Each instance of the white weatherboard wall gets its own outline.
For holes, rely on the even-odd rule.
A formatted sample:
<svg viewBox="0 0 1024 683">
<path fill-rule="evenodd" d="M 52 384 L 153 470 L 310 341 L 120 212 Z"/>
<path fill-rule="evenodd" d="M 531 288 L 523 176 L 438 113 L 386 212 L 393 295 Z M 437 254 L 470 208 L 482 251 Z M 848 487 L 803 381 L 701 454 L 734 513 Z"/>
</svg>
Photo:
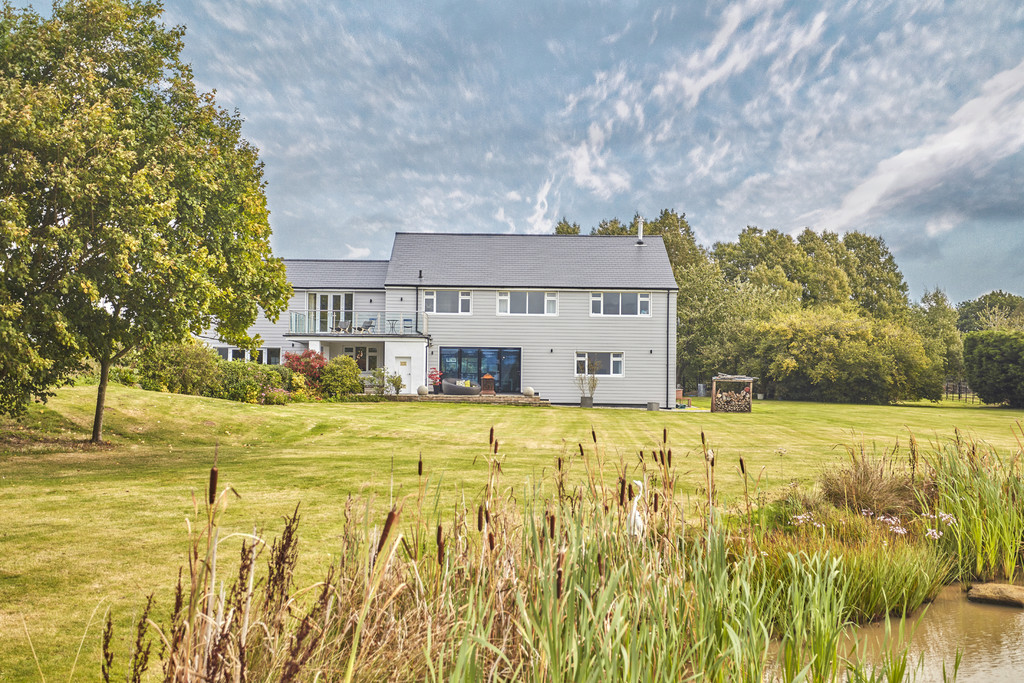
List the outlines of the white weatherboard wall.
<svg viewBox="0 0 1024 683">
<path fill-rule="evenodd" d="M 411 359 L 412 369 L 411 367 L 412 386 L 406 386 L 402 388 L 401 393 L 406 394 L 415 394 L 418 387 L 426 383 L 425 351 L 426 343 L 424 339 L 399 340 L 389 340 L 385 341 L 383 362 L 389 373 L 401 372 L 397 358 L 407 357 Z"/>
<path fill-rule="evenodd" d="M 432 342 L 427 363 L 438 368 L 440 346 L 521 348 L 521 388 L 532 387 L 543 397 L 557 403 L 579 403 L 580 393 L 574 382 L 576 352 L 623 352 L 625 374 L 621 377 L 600 377 L 594 400 L 599 404 L 640 405 L 655 401 L 662 407 L 674 407 L 676 293 L 666 291 L 651 291 L 651 316 L 591 316 L 591 290 L 559 290 L 558 315 L 552 316 L 497 315 L 497 289 L 477 289 L 472 291 L 472 314 L 426 314 Z"/>
</svg>

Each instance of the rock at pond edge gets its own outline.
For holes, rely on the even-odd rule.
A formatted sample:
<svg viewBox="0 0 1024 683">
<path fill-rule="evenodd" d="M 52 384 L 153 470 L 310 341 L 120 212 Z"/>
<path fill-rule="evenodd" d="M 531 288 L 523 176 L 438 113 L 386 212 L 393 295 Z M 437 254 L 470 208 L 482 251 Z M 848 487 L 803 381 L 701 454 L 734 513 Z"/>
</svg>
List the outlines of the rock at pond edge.
<svg viewBox="0 0 1024 683">
<path fill-rule="evenodd" d="M 988 583 L 974 585 L 967 593 L 968 600 L 993 604 L 1017 607 L 1024 607 L 1024 587 L 1009 584 Z"/>
</svg>

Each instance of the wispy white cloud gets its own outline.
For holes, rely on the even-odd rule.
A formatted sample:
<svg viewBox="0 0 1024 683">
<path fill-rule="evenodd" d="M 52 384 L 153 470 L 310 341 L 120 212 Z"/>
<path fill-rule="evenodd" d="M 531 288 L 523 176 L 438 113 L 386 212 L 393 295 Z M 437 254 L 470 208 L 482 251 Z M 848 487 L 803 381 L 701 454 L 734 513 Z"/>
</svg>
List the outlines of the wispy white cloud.
<svg viewBox="0 0 1024 683">
<path fill-rule="evenodd" d="M 1024 60 L 1015 67 L 997 74 L 982 86 L 980 95 L 972 99 L 953 114 L 945 131 L 930 135 L 920 144 L 881 161 L 871 174 L 845 195 L 839 208 L 823 215 L 822 222 L 838 229 L 854 225 L 864 217 L 918 193 L 935 190 L 948 175 L 965 167 L 979 173 L 998 160 L 1016 153 L 1024 147 Z"/>
<path fill-rule="evenodd" d="M 367 247 L 357 247 L 346 243 L 345 246 L 348 251 L 344 258 L 349 259 L 364 259 L 369 257 L 371 253 L 371 249 Z"/>
</svg>

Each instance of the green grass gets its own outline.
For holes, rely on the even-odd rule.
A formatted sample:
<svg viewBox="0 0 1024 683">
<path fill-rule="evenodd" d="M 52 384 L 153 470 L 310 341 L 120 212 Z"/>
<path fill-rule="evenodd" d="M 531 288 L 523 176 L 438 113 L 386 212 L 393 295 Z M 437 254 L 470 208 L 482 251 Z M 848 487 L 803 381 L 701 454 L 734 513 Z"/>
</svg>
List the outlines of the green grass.
<svg viewBox="0 0 1024 683">
<path fill-rule="evenodd" d="M 842 444 L 864 442 L 881 450 L 907 444 L 909 428 L 922 446 L 950 438 L 955 427 L 1002 450 L 1015 447 L 1014 423 L 1024 412 L 950 404 L 885 407 L 756 401 L 753 414 L 659 413 L 631 410 L 416 404 L 310 404 L 268 407 L 110 387 L 105 432 L 111 446 L 95 448 L 82 444 L 89 434 L 95 387 L 63 389 L 47 406 L 35 406 L 22 421 L 0 424 L 0 682 L 38 676 L 22 625 L 23 617 L 47 679 L 67 679 L 90 614 L 99 605 L 75 678 L 96 678 L 100 617 L 112 605 L 120 637 L 128 638 L 127 625 L 150 591 L 157 594 L 156 618 L 162 621 L 185 548 L 185 519 L 192 512 L 191 491 L 202 497 L 215 448 L 219 451 L 220 481 L 239 491 L 222 522 L 234 532 L 261 526 L 267 538 L 276 534 L 296 504 L 301 502 L 301 564 L 312 577 L 336 554 L 347 496 L 370 501 L 373 525 L 390 498 L 414 493 L 419 454 L 446 510 L 464 498 L 472 508 L 487 477 L 483 454 L 492 424 L 504 455 L 503 483 L 519 490 L 550 472 L 558 455 L 591 443 L 592 426 L 607 460 L 609 481 L 619 460 L 633 467 L 638 449 L 655 447 L 666 427 L 683 491 L 697 500 L 704 477 L 699 435 L 703 429 L 717 454 L 717 486 L 722 499 L 735 504 L 743 492 L 737 466 L 741 455 L 752 476 L 764 471 L 761 489 L 781 494 L 793 481 L 808 486 L 825 467 L 848 458 Z M 569 477 L 583 477 L 578 466 Z"/>
</svg>

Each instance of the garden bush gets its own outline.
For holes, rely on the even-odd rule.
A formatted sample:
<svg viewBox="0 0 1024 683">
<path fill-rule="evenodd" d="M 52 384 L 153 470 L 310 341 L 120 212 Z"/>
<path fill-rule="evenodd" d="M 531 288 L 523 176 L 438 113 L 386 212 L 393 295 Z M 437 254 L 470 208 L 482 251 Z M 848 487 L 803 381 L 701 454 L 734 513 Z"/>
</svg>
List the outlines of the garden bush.
<svg viewBox="0 0 1024 683">
<path fill-rule="evenodd" d="M 305 378 L 307 387 L 312 394 L 319 394 L 319 389 L 321 374 L 327 362 L 323 355 L 319 352 L 307 349 L 300 354 L 286 352 L 284 365 L 295 373 L 300 374 Z"/>
<path fill-rule="evenodd" d="M 373 394 L 379 396 L 385 396 L 399 393 L 404 385 L 401 376 L 397 373 L 388 373 L 386 368 L 381 367 L 374 370 L 371 376 L 367 382 L 367 390 Z"/>
<path fill-rule="evenodd" d="M 283 365 L 268 364 L 266 367 L 279 374 L 281 378 L 281 387 L 288 391 L 293 391 L 292 380 L 294 373 L 292 369 Z"/>
<path fill-rule="evenodd" d="M 232 361 L 220 363 L 221 387 L 220 397 L 248 403 L 260 403 L 268 390 L 281 388 L 281 376 L 267 366 L 244 361 Z"/>
<path fill-rule="evenodd" d="M 320 376 L 320 386 L 322 395 L 327 398 L 335 398 L 363 392 L 363 383 L 360 375 L 360 371 L 354 359 L 348 356 L 340 356 L 332 359 L 323 369 Z"/>
<path fill-rule="evenodd" d="M 139 378 L 138 382 L 144 389 L 194 395 L 215 396 L 221 394 L 220 379 L 220 358 L 214 350 L 199 343 L 188 342 L 184 343 L 159 345 L 139 354 L 137 362 Z"/>
</svg>

